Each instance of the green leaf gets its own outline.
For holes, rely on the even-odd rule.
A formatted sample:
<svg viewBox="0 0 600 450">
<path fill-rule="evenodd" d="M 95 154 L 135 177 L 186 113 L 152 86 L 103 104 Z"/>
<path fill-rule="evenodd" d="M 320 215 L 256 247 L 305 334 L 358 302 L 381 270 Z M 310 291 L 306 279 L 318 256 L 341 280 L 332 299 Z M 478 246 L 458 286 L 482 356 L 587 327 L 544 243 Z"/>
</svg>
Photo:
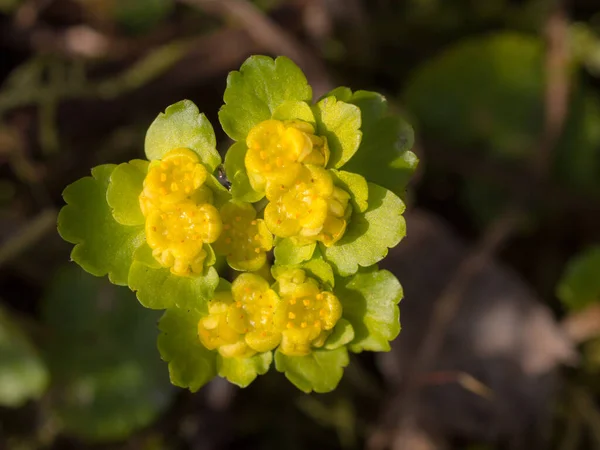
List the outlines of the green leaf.
<svg viewBox="0 0 600 450">
<path fill-rule="evenodd" d="M 361 113 L 359 108 L 353 105 L 338 100 L 334 97 L 326 97 L 315 105 L 313 109 L 317 123 L 317 134 L 326 137 L 331 154 L 328 167 L 333 168 L 338 168 L 344 165 L 354 154 L 358 149 L 361 141 L 362 133 L 360 130 L 361 126 Z"/>
<path fill-rule="evenodd" d="M 0 308 L 0 405 L 6 407 L 19 407 L 25 404 L 28 400 L 40 398 L 47 388 L 49 377 L 47 369 L 27 335 L 22 331 L 18 325 L 8 314 L 4 309 Z"/>
<path fill-rule="evenodd" d="M 134 254 L 134 262 L 140 262 L 152 268 L 157 269 L 163 268 L 160 264 L 152 254 L 152 250 L 145 241 L 136 251 Z"/>
<path fill-rule="evenodd" d="M 406 187 L 418 164 L 418 159 L 415 154 L 409 151 L 414 141 L 414 134 L 411 126 L 400 117 L 392 116 L 381 118 L 370 128 L 364 129 L 363 142 L 359 150 L 354 157 L 345 168 L 350 171 L 357 172 L 363 175 L 368 179 L 391 190 L 399 195 L 403 194 Z"/>
<path fill-rule="evenodd" d="M 368 206 L 368 184 L 364 177 L 356 173 L 344 171 L 331 170 L 335 185 L 342 188 L 350 194 L 353 208 L 360 212 L 364 212 Z"/>
<path fill-rule="evenodd" d="M 224 104 L 219 112 L 219 119 L 225 132 L 235 141 L 244 141 L 249 132 L 253 127 L 261 122 L 272 118 L 273 114 L 280 105 L 287 101 L 299 101 L 310 102 L 312 98 L 312 91 L 303 73 L 290 59 L 280 56 L 274 60 L 265 56 L 252 56 L 244 62 L 239 71 L 232 71 L 227 78 L 227 85 L 224 95 Z"/>
<path fill-rule="evenodd" d="M 565 273 L 562 276 L 557 288 L 557 295 L 567 309 L 572 310 L 580 310 L 600 301 L 600 246 L 593 246 L 580 253 L 568 263 Z"/>
<path fill-rule="evenodd" d="M 403 296 L 402 286 L 391 272 L 384 270 L 372 270 L 357 273 L 351 278 L 338 278 L 334 292 L 342 304 L 344 318 L 350 322 L 354 330 L 354 337 L 349 346 L 350 350 L 354 352 L 360 352 L 364 350 L 375 351 L 390 351 L 389 341 L 393 340 L 400 333 L 399 311 L 398 304 Z"/>
<path fill-rule="evenodd" d="M 325 261 L 319 249 L 316 249 L 311 259 L 300 264 L 299 267 L 307 271 L 309 275 L 319 280 L 331 288 L 334 286 L 334 274 L 331 265 Z"/>
<path fill-rule="evenodd" d="M 149 425 L 170 405 L 174 392 L 168 381 L 167 373 L 155 347 L 158 332 L 156 324 L 160 314 L 142 308 L 128 289 L 112 286 L 105 280 L 92 277 L 73 267 L 68 267 L 55 275 L 42 305 L 42 317 L 49 332 L 44 343 L 56 393 L 49 398 L 52 417 L 58 418 L 68 433 L 89 440 L 112 440 L 125 439 L 133 432 Z"/>
<path fill-rule="evenodd" d="M 251 203 L 255 203 L 264 197 L 264 193 L 260 193 L 254 190 L 251 185 L 248 178 L 245 166 L 245 157 L 247 150 L 245 142 L 237 142 L 230 147 L 225 156 L 225 168 L 226 174 L 231 183 L 231 193 L 234 200 Z"/>
<path fill-rule="evenodd" d="M 316 247 L 315 243 L 302 246 L 295 245 L 290 238 L 284 238 L 282 239 L 277 239 L 274 249 L 275 263 L 277 264 L 286 266 L 299 264 L 311 258 Z"/>
<path fill-rule="evenodd" d="M 195 392 L 217 375 L 217 352 L 208 350 L 201 344 L 198 334 L 198 322 L 202 316 L 199 312 L 192 310 L 188 311 L 176 308 L 167 310 L 161 319 L 159 325 L 161 333 L 158 339 L 158 347 L 163 360 L 169 363 L 169 371 L 171 383 L 180 387 L 187 388 L 191 391 Z"/>
<path fill-rule="evenodd" d="M 361 111 L 361 117 L 362 129 L 365 130 L 369 129 L 375 125 L 384 115 L 387 112 L 388 106 L 386 98 L 382 95 L 376 92 L 370 91 L 360 90 L 351 94 L 350 98 L 343 101 L 356 105 Z"/>
<path fill-rule="evenodd" d="M 143 189 L 143 182 L 148 170 L 149 162 L 142 160 L 134 160 L 127 163 L 121 164 L 114 169 L 111 174 L 106 196 L 108 205 L 112 208 L 112 214 L 114 218 L 119 224 L 131 226 L 144 224 L 145 220 L 140 207 L 139 200 L 139 196 Z"/>
<path fill-rule="evenodd" d="M 340 86 L 327 93 L 322 96 L 319 100 L 329 97 L 334 97 L 341 101 L 348 102 L 351 100 L 353 94 L 350 88 L 344 86 Z"/>
<path fill-rule="evenodd" d="M 92 177 L 85 177 L 68 186 L 63 193 L 63 197 L 67 205 L 62 208 L 58 217 L 58 230 L 62 238 L 71 243 L 76 244 L 71 254 L 71 258 L 84 269 L 95 276 L 102 276 L 107 274 L 111 282 L 120 285 L 126 285 L 129 270 L 135 250 L 145 241 L 144 226 L 124 226 L 116 222 L 106 199 L 106 194 L 111 174 L 116 166 L 112 165 L 103 165 L 92 169 Z"/>
<path fill-rule="evenodd" d="M 327 288 L 332 288 L 335 282 L 333 270 L 329 264 L 324 260 L 318 247 L 310 260 L 301 262 L 297 264 L 287 265 L 276 264 L 271 267 L 271 274 L 273 278 L 278 279 L 282 273 L 286 272 L 293 268 L 303 269 L 307 274 L 309 276 L 321 282 Z"/>
<path fill-rule="evenodd" d="M 341 318 L 335 326 L 331 335 L 330 335 L 325 343 L 324 348 L 329 350 L 333 350 L 338 348 L 349 343 L 355 338 L 355 334 L 352 325 L 347 319 Z"/>
<path fill-rule="evenodd" d="M 414 143 L 414 133 L 411 126 L 400 117 L 387 115 L 388 106 L 385 97 L 375 92 L 367 91 L 357 91 L 348 98 L 348 92 L 342 92 L 347 102 L 355 105 L 360 108 L 363 135 L 359 149 L 345 167 L 346 171 L 358 173 L 364 176 L 370 181 L 389 189 L 398 195 L 403 195 L 405 189 L 418 164 L 418 159 L 414 153 L 410 151 Z"/>
<path fill-rule="evenodd" d="M 405 208 L 403 201 L 390 191 L 369 182 L 368 187 L 369 197 L 367 210 L 362 213 L 354 212 L 350 219 L 348 226 L 343 237 L 337 243 L 330 247 L 325 247 L 321 245 L 321 249 L 327 261 L 333 266 L 337 273 L 343 276 L 347 276 L 356 272 L 360 266 L 367 267 L 376 263 L 386 256 L 389 248 L 395 247 L 406 234 L 406 225 L 402 214 Z"/>
<path fill-rule="evenodd" d="M 306 393 L 313 391 L 319 393 L 325 393 L 334 390 L 337 386 L 343 375 L 343 368 L 347 366 L 349 362 L 348 352 L 344 346 L 334 350 L 316 350 L 305 356 L 288 356 L 283 354 L 278 350 L 275 354 L 275 366 L 278 371 L 285 373 L 286 378 L 298 388 Z"/>
<path fill-rule="evenodd" d="M 192 102 L 188 100 L 183 100 L 167 107 L 165 113 L 160 113 L 148 129 L 145 141 L 145 153 L 149 160 L 161 159 L 168 151 L 179 148 L 189 148 L 198 154 L 201 162 L 212 172 L 221 164 L 221 158 L 216 149 L 216 140 L 212 126 L 204 114 L 199 112 L 198 107 Z"/>
<path fill-rule="evenodd" d="M 128 280 L 130 288 L 135 291 L 139 302 L 144 306 L 151 309 L 166 309 L 177 307 L 183 310 L 189 310 L 207 312 L 207 303 L 212 297 L 219 282 L 218 274 L 213 267 L 209 268 L 204 276 L 185 277 L 172 274 L 168 268 L 154 268 L 136 260 L 132 265 Z"/>
<path fill-rule="evenodd" d="M 219 376 L 226 378 L 230 382 L 240 387 L 244 388 L 251 384 L 258 375 L 263 375 L 269 370 L 273 357 L 271 352 L 264 352 L 249 358 L 224 358 L 219 354 L 217 358 L 217 368 Z"/>
<path fill-rule="evenodd" d="M 310 124 L 314 127 L 316 127 L 315 117 L 309 104 L 303 101 L 286 101 L 277 107 L 272 114 L 272 119 L 283 120 L 301 120 Z"/>
</svg>

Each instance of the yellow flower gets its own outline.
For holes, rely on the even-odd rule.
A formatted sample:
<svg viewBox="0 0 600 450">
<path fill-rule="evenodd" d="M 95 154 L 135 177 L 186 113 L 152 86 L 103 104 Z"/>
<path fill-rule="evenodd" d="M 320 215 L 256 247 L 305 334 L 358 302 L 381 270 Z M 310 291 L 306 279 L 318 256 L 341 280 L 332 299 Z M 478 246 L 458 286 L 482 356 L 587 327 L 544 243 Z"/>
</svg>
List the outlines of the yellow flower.
<svg viewBox="0 0 600 450">
<path fill-rule="evenodd" d="M 223 224 L 223 231 L 220 237 L 213 246 L 216 252 L 227 257 L 227 261 L 232 268 L 242 271 L 254 271 L 260 269 L 266 262 L 266 252 L 272 249 L 273 241 L 272 235 L 262 219 L 256 219 L 256 211 L 250 203 L 229 202 L 221 207 L 220 213 Z"/>
<path fill-rule="evenodd" d="M 245 159 L 245 164 L 251 185 L 257 192 L 263 192 L 272 184 L 284 184 L 291 183 L 296 177 L 302 166 L 301 163 L 326 166 L 330 154 L 326 139 L 315 135 L 315 131 L 311 124 L 298 120 L 290 121 L 267 120 L 255 126 L 249 133 L 246 140 L 248 149 Z"/>
<path fill-rule="evenodd" d="M 203 245 L 216 241 L 222 231 L 222 223 L 218 212 L 215 207 L 209 204 L 196 205 L 190 202 L 179 205 L 172 211 L 163 212 L 156 210 L 151 212 L 147 218 L 145 228 L 147 241 L 156 260 L 160 262 L 162 266 L 171 268 L 171 272 L 177 275 L 199 274 L 203 272 L 205 260 L 208 254 Z"/>
<path fill-rule="evenodd" d="M 256 352 L 248 347 L 244 340 L 243 333 L 238 332 L 228 325 L 227 320 L 228 311 L 233 302 L 231 292 L 217 292 L 214 297 L 208 305 L 209 315 L 201 319 L 198 324 L 198 334 L 202 343 L 207 349 L 212 350 L 218 349 L 219 353 L 225 357 L 248 357 L 253 356 Z"/>
<path fill-rule="evenodd" d="M 277 278 L 281 300 L 281 315 L 285 317 L 285 325 L 282 332 L 282 339 L 279 349 L 282 353 L 291 356 L 300 356 L 309 354 L 313 348 L 317 348 L 323 346 L 331 331 L 341 317 L 342 309 L 340 302 L 333 293 L 321 290 L 317 281 L 307 276 L 302 269 L 293 269 L 280 274 Z"/>
<path fill-rule="evenodd" d="M 143 190 L 140 196 L 140 206 L 145 216 L 149 215 L 153 210 L 159 209 L 164 211 L 170 209 L 186 200 L 190 200 L 196 203 L 212 203 L 212 193 L 208 187 L 204 186 L 208 174 L 195 152 L 184 148 L 170 150 L 160 161 L 152 161 L 143 185 Z"/>
<path fill-rule="evenodd" d="M 263 278 L 255 274 L 245 273 L 236 278 L 232 285 L 231 292 L 219 292 L 209 304 L 209 315 L 200 320 L 198 327 L 200 340 L 207 349 L 217 349 L 223 357 L 249 357 L 258 352 L 264 352 L 272 350 L 278 346 L 281 340 L 281 331 L 275 324 L 280 322 L 280 299 Z"/>
<path fill-rule="evenodd" d="M 203 273 L 206 260 L 210 250 L 205 245 L 215 242 L 221 234 L 222 224 L 220 216 L 216 208 L 212 206 L 213 194 L 209 187 L 204 184 L 209 175 L 196 154 L 190 150 L 181 148 L 168 151 L 162 160 L 152 162 L 143 184 L 143 189 L 139 198 L 142 211 L 146 218 L 145 229 L 147 242 L 155 259 L 164 267 L 170 268 L 173 274 L 184 276 Z"/>
<path fill-rule="evenodd" d="M 290 184 L 271 185 L 266 193 L 269 202 L 264 212 L 265 222 L 272 233 L 277 236 L 293 238 L 298 246 L 318 240 L 329 246 L 341 239 L 346 227 L 346 221 L 349 215 L 349 194 L 334 185 L 331 175 L 323 168 L 311 165 L 305 165 L 301 169 L 297 178 Z"/>
</svg>

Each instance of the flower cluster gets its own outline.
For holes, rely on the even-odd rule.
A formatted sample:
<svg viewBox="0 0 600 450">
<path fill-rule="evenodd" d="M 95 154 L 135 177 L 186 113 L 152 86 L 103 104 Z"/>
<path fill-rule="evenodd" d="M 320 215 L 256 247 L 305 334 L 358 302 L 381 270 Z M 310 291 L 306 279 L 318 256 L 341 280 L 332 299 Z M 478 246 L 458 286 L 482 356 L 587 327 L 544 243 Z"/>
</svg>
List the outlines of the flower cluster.
<svg viewBox="0 0 600 450">
<path fill-rule="evenodd" d="M 239 202 L 228 202 L 219 210 L 223 224 L 223 231 L 220 238 L 215 243 L 214 248 L 217 253 L 226 257 L 229 265 L 234 269 L 242 271 L 254 271 L 263 267 L 267 259 L 266 252 L 272 249 L 273 241 L 273 236 L 266 226 L 264 220 L 256 218 L 256 210 L 251 204 Z"/>
<path fill-rule="evenodd" d="M 319 348 L 323 346 L 331 331 L 341 317 L 341 304 L 333 293 L 321 289 L 317 280 L 306 276 L 303 270 L 295 269 L 281 275 L 279 279 L 279 292 L 275 292 L 264 278 L 254 274 L 242 274 L 234 282 L 230 291 L 218 292 L 209 304 L 209 314 L 201 319 L 198 326 L 200 339 L 207 349 L 216 349 L 225 358 L 238 357 L 247 358 L 259 353 L 271 351 L 279 346 L 281 353 L 291 356 L 309 355 L 312 348 Z"/>
<path fill-rule="evenodd" d="M 315 136 L 315 130 L 310 124 L 299 120 L 281 121 L 269 119 L 253 127 L 245 140 L 248 148 L 245 159 L 245 165 L 251 185 L 257 191 L 265 193 L 269 203 L 266 207 L 264 217 L 269 230 L 278 237 L 291 238 L 297 245 L 305 245 L 318 240 L 328 246 L 332 245 L 341 238 L 345 230 L 347 221 L 351 214 L 351 208 L 349 204 L 350 195 L 340 188 L 334 186 L 332 176 L 325 168 L 329 160 L 330 153 L 326 137 Z"/>
<path fill-rule="evenodd" d="M 409 150 L 411 137 L 396 130 L 411 130 L 397 117 L 387 114 L 385 99 L 377 93 L 338 88 L 312 104 L 312 91 L 300 69 L 288 59 L 254 56 L 229 75 L 219 121 L 234 143 L 225 153 L 224 170 L 229 183 L 220 183 L 216 175 L 223 168 L 212 125 L 193 103 L 186 100 L 170 106 L 149 127 L 144 145 L 147 161 L 135 160 L 117 165 L 107 164 L 92 169 L 92 174 L 68 186 L 63 193 L 67 205 L 59 212 L 58 229 L 64 239 L 76 245 L 70 257 L 88 272 L 134 290 L 140 303 L 149 308 L 166 310 L 159 324 L 158 349 L 167 363 L 172 383 L 195 391 L 217 374 L 240 386 L 246 386 L 272 365 L 302 391 L 328 392 L 336 387 L 349 360 L 348 351 L 386 351 L 400 330 L 398 305 L 403 293 L 396 277 L 376 265 L 405 235 L 402 195 L 407 179 L 416 166 L 416 158 Z"/>
<path fill-rule="evenodd" d="M 147 243 L 152 250 L 152 254 L 162 266 L 170 268 L 174 275 L 202 274 L 204 270 L 204 264 L 208 254 L 204 246 L 217 241 L 223 227 L 219 213 L 213 205 L 213 192 L 205 184 L 208 174 L 205 168 L 199 161 L 198 155 L 189 149 L 182 148 L 169 151 L 161 160 L 151 163 L 143 184 L 143 190 L 139 197 L 141 211 L 146 219 L 145 229 Z"/>
</svg>

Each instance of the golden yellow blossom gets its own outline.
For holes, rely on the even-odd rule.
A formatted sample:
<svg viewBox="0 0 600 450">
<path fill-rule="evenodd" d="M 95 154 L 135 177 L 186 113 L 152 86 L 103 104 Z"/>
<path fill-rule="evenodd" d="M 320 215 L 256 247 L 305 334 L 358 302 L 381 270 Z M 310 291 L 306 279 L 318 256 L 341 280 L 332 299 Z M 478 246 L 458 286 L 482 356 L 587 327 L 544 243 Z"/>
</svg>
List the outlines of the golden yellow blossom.
<svg viewBox="0 0 600 450">
<path fill-rule="evenodd" d="M 200 340 L 207 349 L 217 349 L 223 357 L 248 357 L 258 352 L 272 351 L 281 342 L 281 331 L 275 324 L 282 321 L 277 316 L 281 314 L 279 297 L 269 286 L 266 280 L 256 274 L 244 273 L 237 278 L 232 285 L 231 292 L 219 292 L 209 304 L 209 315 L 200 320 L 198 327 Z"/>
<path fill-rule="evenodd" d="M 220 216 L 216 208 L 212 205 L 213 195 L 209 187 L 204 184 L 209 175 L 196 154 L 189 149 L 179 148 L 167 152 L 162 160 L 152 162 L 143 184 L 143 189 L 139 198 L 142 211 L 146 218 L 145 229 L 147 242 L 156 260 L 164 267 L 170 268 L 172 273 L 181 276 L 203 273 L 206 260 L 210 250 L 205 245 L 215 242 L 221 234 L 222 224 Z"/>
<path fill-rule="evenodd" d="M 200 162 L 196 153 L 188 149 L 181 148 L 169 151 L 160 161 L 155 161 L 151 164 L 143 185 L 143 190 L 140 196 L 140 206 L 145 216 L 149 215 L 151 211 L 158 209 L 167 210 L 187 200 L 192 200 L 197 203 L 212 203 L 212 193 L 209 188 L 203 186 L 208 175 L 207 171 Z"/>
<path fill-rule="evenodd" d="M 301 168 L 301 163 L 323 166 L 327 164 L 330 154 L 326 139 L 315 135 L 315 131 L 311 124 L 298 120 L 292 121 L 267 120 L 256 125 L 249 133 L 246 140 L 248 149 L 245 159 L 245 164 L 251 185 L 257 192 L 263 192 L 272 184 L 284 184 L 291 183 L 296 177 Z"/>
<path fill-rule="evenodd" d="M 273 237 L 262 219 L 256 219 L 256 210 L 250 203 L 229 202 L 221 207 L 220 213 L 223 224 L 223 231 L 220 237 L 213 246 L 216 253 L 227 256 L 227 262 L 232 268 L 242 271 L 254 271 L 260 269 L 266 262 L 266 252 L 272 249 Z"/>
<path fill-rule="evenodd" d="M 282 353 L 291 356 L 300 356 L 309 354 L 312 348 L 317 348 L 323 346 L 331 331 L 341 317 L 342 307 L 336 296 L 332 293 L 321 289 L 317 281 L 307 276 L 302 269 L 293 269 L 280 274 L 277 278 L 281 300 L 281 313 L 285 321 L 282 332 L 282 339 L 279 349 Z"/>
<path fill-rule="evenodd" d="M 320 167 L 311 165 L 306 165 L 301 168 L 298 176 L 292 183 L 286 184 L 271 185 L 266 193 L 269 202 L 264 212 L 265 222 L 272 233 L 277 236 L 294 238 L 298 246 L 319 240 L 327 246 L 331 245 L 341 238 L 346 228 L 346 220 L 349 214 L 349 194 L 339 188 L 334 186 L 332 178 L 328 171 Z"/>
<path fill-rule="evenodd" d="M 183 203 L 171 211 L 164 212 L 156 210 L 150 213 L 146 219 L 145 229 L 147 242 L 156 260 L 160 262 L 162 266 L 171 268 L 171 272 L 177 275 L 184 275 L 203 273 L 205 260 L 208 255 L 204 245 L 214 242 L 220 235 L 222 228 L 221 220 L 218 212 L 215 207 L 209 204 L 198 205 L 191 203 Z"/>
</svg>

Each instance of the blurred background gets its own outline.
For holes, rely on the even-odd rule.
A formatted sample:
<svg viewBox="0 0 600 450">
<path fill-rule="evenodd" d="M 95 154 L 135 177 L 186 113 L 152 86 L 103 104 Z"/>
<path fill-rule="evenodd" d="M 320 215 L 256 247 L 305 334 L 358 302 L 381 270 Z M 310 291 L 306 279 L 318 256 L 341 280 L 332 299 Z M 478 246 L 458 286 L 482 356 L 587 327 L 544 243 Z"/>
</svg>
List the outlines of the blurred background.
<svg viewBox="0 0 600 450">
<path fill-rule="evenodd" d="M 348 449 L 393 450 L 600 449 L 600 1 L 589 0 L 254 0 L 0 0 L 0 449 Z M 222 153 L 230 144 L 216 124 L 227 74 L 251 54 L 288 55 L 304 69 L 317 97 L 339 85 L 384 92 L 393 108 L 415 128 L 415 151 L 422 161 L 406 193 L 408 236 L 382 265 L 395 273 L 406 290 L 401 306 L 402 332 L 390 353 L 354 355 L 336 392 L 325 395 L 304 395 L 273 370 L 243 391 L 218 379 L 195 394 L 171 386 L 155 345 L 159 313 L 141 308 L 130 291 L 86 274 L 68 260 L 71 247 L 56 235 L 56 217 L 63 189 L 98 164 L 122 162 L 142 156 L 145 130 L 160 110 L 184 97 L 193 100 L 215 125 Z"/>
</svg>

